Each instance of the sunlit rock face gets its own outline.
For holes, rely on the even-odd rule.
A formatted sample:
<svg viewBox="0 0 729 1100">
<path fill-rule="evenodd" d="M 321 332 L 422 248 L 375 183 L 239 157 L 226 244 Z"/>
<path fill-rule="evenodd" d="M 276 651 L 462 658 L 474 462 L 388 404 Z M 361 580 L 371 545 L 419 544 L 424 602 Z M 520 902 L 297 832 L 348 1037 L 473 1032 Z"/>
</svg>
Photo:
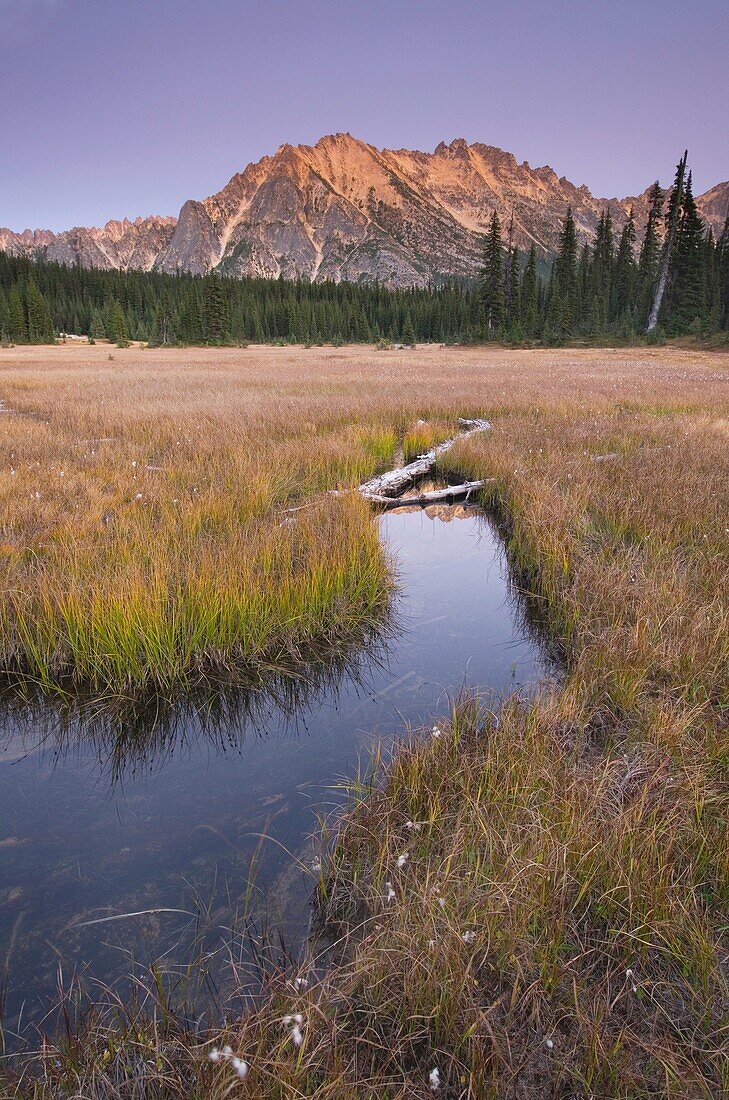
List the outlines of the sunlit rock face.
<svg viewBox="0 0 729 1100">
<path fill-rule="evenodd" d="M 46 230 L 26 231 L 19 234 L 0 228 L 0 248 L 10 254 L 41 258 L 65 264 L 79 263 L 83 266 L 103 269 L 140 270 L 151 270 L 158 256 L 169 243 L 177 223 L 176 218 L 151 216 L 134 220 L 110 221 L 102 228 L 76 228 L 57 234 Z"/>
<path fill-rule="evenodd" d="M 101 229 L 77 228 L 57 235 L 44 230 L 15 233 L 0 228 L 0 250 L 93 267 L 206 273 L 214 268 L 228 275 L 382 282 L 391 286 L 425 285 L 430 281 L 452 276 L 473 276 L 480 263 L 483 236 L 494 208 L 500 215 L 504 235 L 523 251 L 534 243 L 542 261 L 554 251 L 561 221 L 568 206 L 572 207 L 580 243 L 591 239 L 601 211 L 609 206 L 619 232 L 632 205 L 640 232 L 647 213 L 647 194 L 621 199 L 598 198 L 546 167 L 533 168 L 501 149 L 460 139 L 438 145 L 432 153 L 407 150 L 380 150 L 345 133 L 323 137 L 315 146 L 286 146 L 235 175 L 221 191 L 201 201 L 190 200 L 183 205 L 178 219 L 157 217 L 108 223 Z M 717 185 L 698 199 L 699 210 L 717 235 L 721 231 L 729 202 L 729 182 Z"/>
</svg>

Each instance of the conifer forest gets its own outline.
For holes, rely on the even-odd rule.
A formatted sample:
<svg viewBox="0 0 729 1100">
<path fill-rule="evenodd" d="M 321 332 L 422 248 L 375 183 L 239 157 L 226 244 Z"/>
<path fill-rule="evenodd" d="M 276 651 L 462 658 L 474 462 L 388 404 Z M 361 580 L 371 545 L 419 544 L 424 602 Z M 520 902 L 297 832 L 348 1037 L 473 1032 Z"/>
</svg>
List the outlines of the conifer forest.
<svg viewBox="0 0 729 1100">
<path fill-rule="evenodd" d="M 45 343 L 67 333 L 116 342 L 145 341 L 154 346 L 257 343 L 339 344 L 397 341 L 403 343 L 500 341 L 557 345 L 573 341 L 630 341 L 643 335 L 653 342 L 676 336 L 710 337 L 729 328 L 729 213 L 718 241 L 698 214 L 685 155 L 678 165 L 673 187 L 666 193 L 654 183 L 645 227 L 638 233 L 632 213 L 618 235 L 609 207 L 602 212 L 593 242 L 580 247 L 571 210 L 565 212 L 556 255 L 545 260 L 533 244 L 526 254 L 511 246 L 509 229 L 494 210 L 484 242 L 483 263 L 477 280 L 452 280 L 425 288 L 391 289 L 376 283 L 335 283 L 193 275 L 94 269 L 30 260 L 0 253 L 0 338 L 6 343 Z"/>
</svg>

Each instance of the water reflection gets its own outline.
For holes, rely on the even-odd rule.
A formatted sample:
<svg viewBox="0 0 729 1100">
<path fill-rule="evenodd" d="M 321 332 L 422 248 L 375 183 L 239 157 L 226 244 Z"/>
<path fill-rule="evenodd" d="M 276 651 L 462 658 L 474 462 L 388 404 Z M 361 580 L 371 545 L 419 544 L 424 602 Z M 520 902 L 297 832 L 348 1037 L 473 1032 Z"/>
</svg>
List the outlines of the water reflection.
<svg viewBox="0 0 729 1100">
<path fill-rule="evenodd" d="M 167 967 L 182 966 L 193 942 L 210 955 L 210 979 L 221 990 L 226 977 L 213 971 L 216 948 L 231 942 L 230 929 L 258 919 L 275 896 L 277 920 L 293 947 L 307 931 L 307 898 L 313 881 L 290 854 L 311 858 L 304 846 L 322 816 L 342 805 L 342 785 L 366 765 L 374 738 L 389 743 L 406 729 L 445 712 L 463 685 L 505 693 L 534 683 L 547 673 L 543 652 L 533 633 L 531 611 L 511 588 L 501 545 L 489 522 L 474 509 L 457 507 L 391 512 L 380 519 L 382 537 L 393 558 L 400 594 L 389 634 L 305 682 L 278 681 L 270 691 L 223 690 L 192 697 L 177 706 L 147 706 L 113 716 L 29 706 L 21 715 L 7 714 L 0 763 L 0 937 L 9 946 L 8 1024 L 39 1017 L 44 1002 L 54 997 L 59 965 L 113 983 L 128 971 L 130 955 L 141 962 L 167 951 Z M 235 938 L 237 958 L 226 955 L 225 967 L 241 972 L 249 951 L 243 934 Z M 88 923 L 125 913 L 145 914 L 107 923 Z"/>
</svg>

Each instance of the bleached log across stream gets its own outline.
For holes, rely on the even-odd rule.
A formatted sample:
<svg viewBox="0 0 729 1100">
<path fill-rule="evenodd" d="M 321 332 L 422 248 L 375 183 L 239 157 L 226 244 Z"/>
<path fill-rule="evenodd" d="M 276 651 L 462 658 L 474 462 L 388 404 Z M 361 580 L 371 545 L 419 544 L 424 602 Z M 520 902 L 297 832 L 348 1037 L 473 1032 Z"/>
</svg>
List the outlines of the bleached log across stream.
<svg viewBox="0 0 729 1100">
<path fill-rule="evenodd" d="M 446 500 L 467 498 L 486 484 L 486 480 L 471 481 L 407 498 L 401 495 L 407 488 L 432 472 L 439 458 L 454 446 L 456 442 L 489 429 L 491 425 L 486 419 L 462 420 L 458 422 L 463 430 L 456 436 L 443 442 L 405 466 L 388 471 L 360 485 L 359 492 L 371 502 L 387 508 L 415 505 L 423 506 Z"/>
</svg>

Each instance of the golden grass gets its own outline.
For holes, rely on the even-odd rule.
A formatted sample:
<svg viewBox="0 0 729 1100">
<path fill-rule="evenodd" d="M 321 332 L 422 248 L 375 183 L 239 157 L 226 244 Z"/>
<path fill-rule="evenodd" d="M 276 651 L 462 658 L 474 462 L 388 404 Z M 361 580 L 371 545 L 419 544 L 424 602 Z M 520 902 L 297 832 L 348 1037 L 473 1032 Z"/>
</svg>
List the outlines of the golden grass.
<svg viewBox="0 0 729 1100">
<path fill-rule="evenodd" d="M 14 588 L 3 595 L 5 625 L 34 572 L 13 556 L 54 544 L 46 576 L 57 608 L 61 601 L 60 561 L 88 606 L 106 569 L 138 587 L 109 586 L 144 602 L 153 558 L 163 593 L 194 577 L 238 598 L 232 567 L 236 554 L 258 562 L 266 547 L 281 577 L 299 548 L 302 576 L 330 575 L 333 544 L 376 604 L 384 589 L 368 516 L 354 496 L 325 500 L 296 514 L 297 528 L 280 527 L 282 507 L 355 482 L 387 460 L 391 448 L 423 417 L 440 432 L 458 415 L 488 415 L 494 431 L 453 448 L 447 462 L 467 475 L 496 477 L 491 497 L 521 582 L 538 598 L 566 656 L 566 679 L 552 695 L 493 714 L 464 701 L 440 736 L 404 746 L 376 786 L 357 789 L 319 886 L 322 912 L 344 940 L 340 960 L 305 990 L 294 990 L 290 972 L 272 978 L 265 1003 L 215 1037 L 190 1035 L 156 992 L 139 1011 L 90 1017 L 78 1035 L 48 1044 L 22 1077 L 7 1078 L 8 1095 L 110 1097 L 426 1097 L 437 1066 L 444 1097 L 716 1097 L 729 1090 L 726 799 L 729 612 L 727 608 L 729 361 L 725 355 L 672 350 L 515 352 L 453 349 L 304 351 L 116 352 L 86 348 L 0 352 L 0 395 L 7 405 L 38 417 L 3 416 L 3 528 Z M 319 600 L 321 580 L 298 594 L 299 621 L 326 626 L 330 597 Z M 251 1066 L 246 1080 L 206 1057 L 213 1041 L 229 1043 Z M 118 510 L 139 490 L 151 504 L 98 533 L 95 517 L 106 507 Z M 254 620 L 282 624 L 277 592 L 265 589 Z M 348 573 L 336 595 L 350 616 L 359 598 Z M 23 518 L 35 484 L 49 494 L 31 525 Z M 281 1017 L 301 1012 L 303 1044 L 295 1047 Z M 163 466 L 129 485 L 131 462 Z M 115 440 L 93 455 L 83 441 L 102 434 Z M 254 599 L 256 567 L 245 566 L 246 590 Z M 173 492 L 186 506 L 174 512 L 165 498 Z M 71 482 L 54 480 L 60 462 Z M 317 596 L 311 620 L 306 591 Z"/>
</svg>

